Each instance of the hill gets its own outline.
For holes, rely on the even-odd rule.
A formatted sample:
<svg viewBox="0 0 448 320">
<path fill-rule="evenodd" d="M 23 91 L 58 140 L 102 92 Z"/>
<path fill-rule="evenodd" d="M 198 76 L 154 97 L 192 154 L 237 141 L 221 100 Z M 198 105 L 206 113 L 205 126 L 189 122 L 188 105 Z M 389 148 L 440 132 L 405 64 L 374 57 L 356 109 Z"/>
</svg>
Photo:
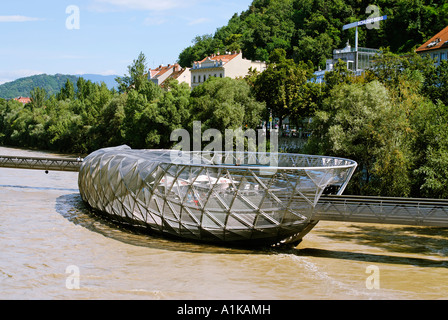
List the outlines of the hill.
<svg viewBox="0 0 448 320">
<path fill-rule="evenodd" d="M 315 67 L 325 67 L 325 59 L 331 58 L 333 49 L 345 47 L 348 40 L 354 45 L 355 29 L 342 31 L 343 25 L 369 18 L 374 12 L 367 9 L 369 5 L 375 5 L 379 10 L 378 15 L 388 15 L 388 20 L 381 22 L 379 29 L 359 28 L 359 45 L 372 48 L 389 47 L 391 51 L 397 53 L 408 52 L 426 41 L 448 25 L 448 0 L 435 1 L 431 0 L 410 1 L 406 0 L 278 0 L 254 0 L 247 10 L 232 17 L 226 26 L 219 28 L 215 33 L 196 37 L 193 41 L 193 45 L 183 50 L 179 56 L 179 64 L 183 67 L 191 67 L 193 61 L 202 60 L 205 56 L 218 52 L 241 50 L 247 59 L 268 61 L 270 52 L 279 47 L 287 52 L 288 58 L 292 58 L 296 61 L 312 61 Z"/>
<path fill-rule="evenodd" d="M 0 85 L 0 98 L 8 99 L 15 98 L 21 96 L 28 97 L 33 88 L 38 87 L 45 89 L 50 95 L 58 93 L 64 85 L 68 79 L 72 82 L 76 84 L 78 78 L 77 76 L 65 75 L 60 74 L 52 75 L 41 74 L 23 78 L 17 79 L 17 80 Z"/>
<path fill-rule="evenodd" d="M 116 86 L 115 80 L 115 76 L 104 76 L 91 74 L 81 75 L 64 75 L 60 74 L 52 75 L 42 74 L 18 79 L 17 80 L 0 85 L 0 98 L 9 99 L 16 98 L 20 96 L 28 97 L 31 91 L 36 87 L 44 88 L 49 95 L 57 94 L 65 84 L 68 78 L 75 86 L 79 77 L 98 83 L 104 82 L 110 89 Z"/>
</svg>

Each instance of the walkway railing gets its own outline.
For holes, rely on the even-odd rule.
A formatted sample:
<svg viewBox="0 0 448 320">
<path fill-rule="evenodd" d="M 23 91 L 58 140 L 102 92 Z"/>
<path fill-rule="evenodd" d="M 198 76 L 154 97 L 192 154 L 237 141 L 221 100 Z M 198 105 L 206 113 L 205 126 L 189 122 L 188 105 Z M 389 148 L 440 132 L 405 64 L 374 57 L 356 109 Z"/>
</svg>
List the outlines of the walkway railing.
<svg viewBox="0 0 448 320">
<path fill-rule="evenodd" d="M 28 157 L 6 156 L 0 156 L 0 167 L 20 169 L 42 170 L 49 171 L 58 171 L 79 172 L 82 163 L 82 159 L 56 158 L 50 158 Z"/>
<path fill-rule="evenodd" d="M 322 196 L 314 211 L 313 220 L 341 221 L 367 223 L 393 224 L 423 226 L 448 227 L 448 200 L 436 199 L 396 198 L 369 197 L 363 196 Z"/>
</svg>

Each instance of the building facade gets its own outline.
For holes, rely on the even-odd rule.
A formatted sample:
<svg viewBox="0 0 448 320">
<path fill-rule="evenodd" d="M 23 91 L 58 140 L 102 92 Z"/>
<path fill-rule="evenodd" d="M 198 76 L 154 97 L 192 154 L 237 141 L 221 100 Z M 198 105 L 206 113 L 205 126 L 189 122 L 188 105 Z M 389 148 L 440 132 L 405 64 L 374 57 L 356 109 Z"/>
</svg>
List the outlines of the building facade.
<svg viewBox="0 0 448 320">
<path fill-rule="evenodd" d="M 433 59 L 435 64 L 439 65 L 441 61 L 448 59 L 448 26 L 434 36 L 416 50 L 417 54 L 425 56 L 429 55 L 430 58 Z"/>
<path fill-rule="evenodd" d="M 229 77 L 234 79 L 248 75 L 250 68 L 262 72 L 266 70 L 266 63 L 259 61 L 253 61 L 243 58 L 242 52 L 231 52 L 233 53 L 220 54 L 220 53 L 209 56 L 200 61 L 194 62 L 193 66 L 190 70 L 191 74 L 191 88 L 193 89 L 204 82 L 211 77 L 221 77 L 219 78 Z"/>
<path fill-rule="evenodd" d="M 333 71 L 335 64 L 340 60 L 347 64 L 347 69 L 353 72 L 357 75 L 361 75 L 366 70 L 372 67 L 376 55 L 381 54 L 380 50 L 368 48 L 361 47 L 355 48 L 351 47 L 349 43 L 347 43 L 346 47 L 342 49 L 337 49 L 333 50 L 333 58 L 326 61 L 326 69 L 324 70 L 315 72 L 316 82 L 322 83 L 326 71 Z"/>
<path fill-rule="evenodd" d="M 169 64 L 166 66 L 161 65 L 155 69 L 150 69 L 148 72 L 148 79 L 154 83 L 159 86 L 163 86 L 163 83 L 168 79 L 177 79 L 181 83 L 186 83 L 191 87 L 191 74 L 189 68 L 181 68 L 179 64 Z"/>
</svg>

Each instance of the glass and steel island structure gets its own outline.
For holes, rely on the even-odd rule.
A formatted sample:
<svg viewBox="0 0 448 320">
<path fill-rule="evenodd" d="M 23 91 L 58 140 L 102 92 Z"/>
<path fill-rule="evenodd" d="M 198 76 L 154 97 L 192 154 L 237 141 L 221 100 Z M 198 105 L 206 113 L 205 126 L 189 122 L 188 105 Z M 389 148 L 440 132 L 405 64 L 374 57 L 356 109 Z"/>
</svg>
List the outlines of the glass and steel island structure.
<svg viewBox="0 0 448 320">
<path fill-rule="evenodd" d="M 115 221 L 147 229 L 148 231 L 194 241 L 240 245 L 256 245 L 297 244 L 316 224 L 318 220 L 313 220 L 314 209 L 323 193 L 342 194 L 357 166 L 356 161 L 334 157 L 279 153 L 233 152 L 185 152 L 174 150 L 133 150 L 128 145 L 97 150 L 84 159 L 79 172 L 79 188 L 83 201 L 96 211 Z"/>
</svg>

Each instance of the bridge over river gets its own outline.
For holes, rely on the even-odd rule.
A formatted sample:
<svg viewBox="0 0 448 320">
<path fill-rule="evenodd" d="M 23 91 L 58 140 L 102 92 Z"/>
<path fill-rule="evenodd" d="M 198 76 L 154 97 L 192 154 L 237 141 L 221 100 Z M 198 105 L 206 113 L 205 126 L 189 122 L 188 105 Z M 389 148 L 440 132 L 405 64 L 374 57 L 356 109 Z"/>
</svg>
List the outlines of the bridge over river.
<svg viewBox="0 0 448 320">
<path fill-rule="evenodd" d="M 443 227 L 448 227 L 448 200 L 380 197 L 353 196 L 347 195 L 323 195 L 313 210 L 312 220 L 317 221 L 336 221 L 366 223 L 373 223 L 420 226 Z M 25 157 L 7 156 L 0 156 L 0 167 L 8 168 L 53 171 L 78 172 L 82 166 L 83 159 L 63 158 Z"/>
</svg>

